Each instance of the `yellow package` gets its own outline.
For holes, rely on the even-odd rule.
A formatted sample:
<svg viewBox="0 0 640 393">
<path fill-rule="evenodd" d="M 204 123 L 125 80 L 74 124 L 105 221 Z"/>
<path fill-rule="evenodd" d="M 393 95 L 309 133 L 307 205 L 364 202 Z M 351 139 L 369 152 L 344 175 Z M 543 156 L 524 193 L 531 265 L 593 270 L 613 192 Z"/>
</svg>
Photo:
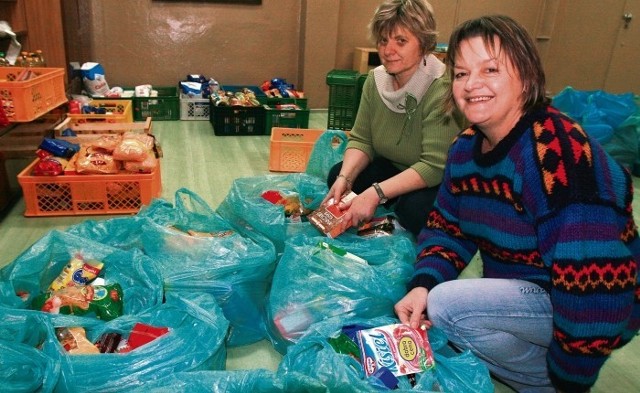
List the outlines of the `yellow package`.
<svg viewBox="0 0 640 393">
<path fill-rule="evenodd" d="M 70 260 L 57 278 L 50 285 L 49 290 L 54 291 L 62 289 L 69 286 L 86 285 L 95 279 L 101 271 L 104 265 L 103 263 L 95 260 L 85 261 L 80 255 L 76 255 Z"/>
</svg>

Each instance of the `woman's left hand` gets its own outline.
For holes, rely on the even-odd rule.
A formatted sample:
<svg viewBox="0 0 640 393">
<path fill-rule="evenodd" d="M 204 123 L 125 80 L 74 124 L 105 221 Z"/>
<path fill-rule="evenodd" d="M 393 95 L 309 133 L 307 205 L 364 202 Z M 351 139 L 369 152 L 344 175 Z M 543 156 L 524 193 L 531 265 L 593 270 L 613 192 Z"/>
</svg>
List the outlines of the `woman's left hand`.
<svg viewBox="0 0 640 393">
<path fill-rule="evenodd" d="M 352 226 L 356 227 L 371 220 L 374 215 L 377 208 L 379 199 L 373 188 L 369 188 L 347 203 L 341 203 L 339 207 L 343 210 L 347 210 L 343 220 L 343 229 L 347 229 Z"/>
</svg>

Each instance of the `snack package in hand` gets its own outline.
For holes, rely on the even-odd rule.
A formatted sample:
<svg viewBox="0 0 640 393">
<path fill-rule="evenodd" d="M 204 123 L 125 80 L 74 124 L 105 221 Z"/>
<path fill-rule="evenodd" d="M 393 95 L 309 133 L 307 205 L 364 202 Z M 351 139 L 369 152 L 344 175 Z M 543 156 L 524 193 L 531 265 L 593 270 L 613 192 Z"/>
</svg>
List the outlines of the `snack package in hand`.
<svg viewBox="0 0 640 393">
<path fill-rule="evenodd" d="M 334 203 L 333 199 L 330 199 L 327 203 L 322 205 L 308 216 L 309 221 L 317 228 L 328 237 L 335 238 L 345 231 L 342 228 L 343 217 L 346 211 L 342 211 L 338 208 L 339 203 Z M 351 192 L 343 197 L 340 201 L 345 203 L 350 201 L 358 195 L 353 192 Z"/>
<path fill-rule="evenodd" d="M 393 324 L 359 331 L 356 336 L 360 350 L 362 363 L 366 376 L 374 375 L 380 368 L 387 368 L 396 376 L 419 373 L 430 369 L 435 366 L 434 356 L 426 332 L 426 328 L 414 329 L 407 325 L 401 324 Z"/>
</svg>

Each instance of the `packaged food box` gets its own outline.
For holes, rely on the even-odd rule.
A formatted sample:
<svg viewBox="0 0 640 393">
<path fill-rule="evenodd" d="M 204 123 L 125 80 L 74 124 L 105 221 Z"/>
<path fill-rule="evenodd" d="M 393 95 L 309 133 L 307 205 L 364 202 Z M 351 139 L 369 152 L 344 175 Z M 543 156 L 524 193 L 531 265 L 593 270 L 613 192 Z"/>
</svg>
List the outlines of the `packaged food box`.
<svg viewBox="0 0 640 393">
<path fill-rule="evenodd" d="M 317 228 L 328 237 L 333 238 L 337 237 L 343 232 L 341 224 L 343 220 L 343 217 L 345 212 L 340 210 L 337 203 L 333 203 L 331 200 L 327 203 L 322 205 L 316 210 L 308 215 L 308 220 Z M 342 197 L 341 202 L 349 202 L 358 195 L 351 191 L 350 193 Z"/>
</svg>

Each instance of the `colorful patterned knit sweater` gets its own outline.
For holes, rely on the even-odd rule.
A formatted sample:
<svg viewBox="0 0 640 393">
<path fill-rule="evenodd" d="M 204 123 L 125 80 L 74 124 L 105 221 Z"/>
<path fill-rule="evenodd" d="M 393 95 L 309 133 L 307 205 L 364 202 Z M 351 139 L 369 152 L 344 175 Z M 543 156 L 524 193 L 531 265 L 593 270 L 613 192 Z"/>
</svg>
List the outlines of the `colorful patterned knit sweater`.
<svg viewBox="0 0 640 393">
<path fill-rule="evenodd" d="M 445 175 L 436 205 L 418 239 L 418 258 L 409 289 L 420 286 L 430 289 L 441 282 L 456 279 L 478 250 L 482 256 L 484 277 L 527 280 L 545 288 L 550 295 L 554 314 L 553 337 L 548 354 L 548 367 L 554 387 L 569 392 L 585 391 L 595 383 L 599 371 L 612 350 L 630 341 L 640 328 L 640 294 L 637 264 L 640 259 L 640 241 L 632 214 L 633 187 L 630 175 L 587 136 L 579 125 L 552 107 L 543 107 L 531 111 L 521 118 L 510 134 L 488 153 L 481 153 L 482 134 L 473 127 L 462 132 L 453 144 L 449 154 Z"/>
</svg>

